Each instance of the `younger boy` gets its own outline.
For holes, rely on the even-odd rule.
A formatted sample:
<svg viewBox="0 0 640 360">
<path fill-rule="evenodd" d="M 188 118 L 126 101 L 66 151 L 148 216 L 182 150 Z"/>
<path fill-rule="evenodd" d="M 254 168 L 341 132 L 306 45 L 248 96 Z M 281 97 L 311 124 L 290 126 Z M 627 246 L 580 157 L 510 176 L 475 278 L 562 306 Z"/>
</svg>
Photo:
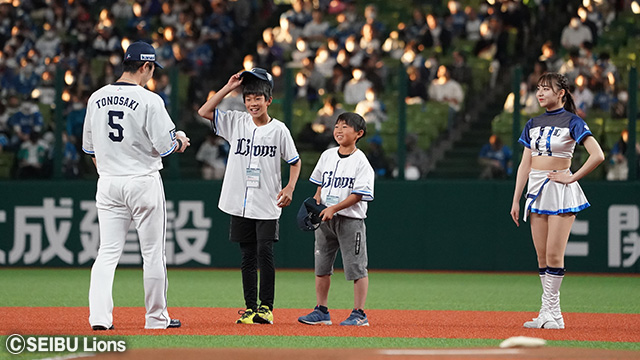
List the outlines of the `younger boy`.
<svg viewBox="0 0 640 360">
<path fill-rule="evenodd" d="M 367 202 L 373 200 L 374 180 L 375 174 L 364 153 L 356 147 L 356 142 L 366 135 L 366 121 L 359 115 L 348 111 L 337 118 L 333 133 L 334 138 L 340 147 L 329 149 L 323 152 L 309 180 L 318 186 L 314 199 L 328 207 L 319 214 L 323 221 L 315 233 L 315 265 L 317 305 L 311 313 L 298 318 L 299 322 L 312 325 L 332 325 L 328 308 L 328 296 L 335 258 L 339 248 L 342 255 L 345 277 L 349 281 L 354 281 L 354 307 L 349 317 L 339 325 L 370 326 L 364 310 L 368 287 L 366 232 L 364 220 L 366 218 Z"/>
<path fill-rule="evenodd" d="M 241 317 L 236 322 L 240 324 L 273 324 L 275 273 L 273 254 L 273 245 L 279 239 L 278 222 L 282 208 L 290 204 L 301 167 L 297 150 L 289 130 L 283 123 L 269 116 L 267 110 L 272 101 L 273 77 L 265 69 L 255 68 L 231 76 L 226 85 L 206 102 L 198 111 L 199 115 L 210 120 L 214 132 L 231 144 L 218 207 L 231 216 L 230 227 L 230 241 L 239 242 L 242 256 L 241 265 L 243 288 L 246 310 L 240 310 Z M 241 85 L 243 86 L 243 98 L 247 111 L 222 111 L 216 108 L 223 98 Z M 284 189 L 281 183 L 281 158 L 291 165 L 289 180 Z M 260 268 L 260 308 L 257 303 L 257 268 Z"/>
</svg>

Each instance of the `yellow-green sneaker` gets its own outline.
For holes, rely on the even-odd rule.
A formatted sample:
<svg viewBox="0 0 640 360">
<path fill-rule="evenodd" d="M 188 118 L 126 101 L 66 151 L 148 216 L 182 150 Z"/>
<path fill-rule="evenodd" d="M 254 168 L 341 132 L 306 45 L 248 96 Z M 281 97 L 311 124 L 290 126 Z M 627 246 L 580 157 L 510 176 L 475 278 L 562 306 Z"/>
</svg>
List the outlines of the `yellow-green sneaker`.
<svg viewBox="0 0 640 360">
<path fill-rule="evenodd" d="M 261 305 L 258 309 L 256 314 L 253 320 L 255 323 L 266 324 L 273 324 L 273 314 L 271 310 L 268 306 L 264 305 Z"/>
<path fill-rule="evenodd" d="M 235 322 L 238 324 L 254 324 L 254 318 L 256 314 L 252 309 L 249 308 L 245 310 L 240 310 L 239 309 L 238 314 L 242 316 Z"/>
</svg>

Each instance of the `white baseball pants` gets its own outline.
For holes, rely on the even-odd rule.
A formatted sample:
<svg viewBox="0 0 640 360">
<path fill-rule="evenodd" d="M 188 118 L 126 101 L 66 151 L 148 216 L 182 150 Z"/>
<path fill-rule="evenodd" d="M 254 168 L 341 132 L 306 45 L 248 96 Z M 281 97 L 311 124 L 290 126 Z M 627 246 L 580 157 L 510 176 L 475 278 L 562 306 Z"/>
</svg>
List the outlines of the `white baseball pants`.
<svg viewBox="0 0 640 360">
<path fill-rule="evenodd" d="M 100 230 L 100 245 L 97 257 L 92 268 L 89 295 L 90 314 L 89 319 L 91 326 L 100 325 L 109 328 L 113 323 L 113 303 L 112 292 L 115 270 L 123 250 L 127 233 L 132 221 L 137 231 L 142 255 L 146 314 L 145 329 L 165 329 L 171 323 L 167 308 L 167 292 L 168 282 L 166 268 L 165 246 L 166 234 L 166 204 L 162 180 L 158 172 L 149 175 L 129 177 L 101 177 L 98 181 L 96 200 Z"/>
</svg>

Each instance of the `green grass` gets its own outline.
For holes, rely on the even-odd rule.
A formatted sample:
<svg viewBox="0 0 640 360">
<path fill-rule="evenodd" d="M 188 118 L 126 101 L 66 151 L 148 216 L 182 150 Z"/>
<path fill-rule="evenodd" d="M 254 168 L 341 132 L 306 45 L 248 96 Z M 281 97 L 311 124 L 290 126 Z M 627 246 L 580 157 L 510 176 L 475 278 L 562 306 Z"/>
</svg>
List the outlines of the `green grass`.
<svg viewBox="0 0 640 360">
<path fill-rule="evenodd" d="M 490 339 L 461 339 L 439 338 L 399 338 L 365 337 L 354 338 L 346 337 L 277 336 L 218 336 L 214 337 L 208 336 L 191 336 L 177 335 L 170 342 L 163 336 L 135 336 L 123 337 L 127 343 L 127 348 L 156 348 L 179 347 L 201 348 L 218 347 L 244 347 L 267 348 L 290 348 L 293 342 L 297 348 L 464 348 L 497 347 L 502 340 Z M 640 350 L 640 344 L 634 343 L 622 343 L 575 341 L 549 341 L 549 346 L 576 347 L 619 350 Z"/>
<path fill-rule="evenodd" d="M 173 336 L 125 336 L 116 338 L 125 341 L 127 350 L 150 348 L 215 348 L 219 347 L 230 348 L 291 348 L 294 342 L 296 348 L 452 348 L 472 348 L 497 347 L 502 340 L 487 339 L 418 338 L 346 337 L 276 336 L 225 336 L 175 335 Z M 555 347 L 565 347 L 640 351 L 639 343 L 574 341 L 548 341 L 546 346 Z M 47 358 L 68 355 L 64 353 L 38 353 L 7 357 L 8 359 Z M 97 337 L 103 339 L 113 340 L 113 337 Z M 0 360 L 6 354 L 0 353 Z"/>
<path fill-rule="evenodd" d="M 318 348 L 471 348 L 497 347 L 502 340 L 487 339 L 418 338 L 346 337 L 276 336 L 225 336 L 176 335 L 172 336 L 128 336 L 118 337 L 118 340 L 125 340 L 127 350 L 150 348 L 215 348 L 219 347 L 230 348 L 291 348 L 291 344 L 295 342 L 295 347 L 303 349 Z M 640 351 L 640 344 L 634 343 L 624 343 L 577 341 L 548 341 L 546 346 L 555 347 L 565 347 Z M 64 357 L 65 353 L 44 353 L 13 356 L 9 359 L 45 358 L 51 358 L 57 355 Z M 103 337 L 102 339 L 114 340 L 114 337 Z M 0 360 L 4 354 L 0 353 Z"/>
<path fill-rule="evenodd" d="M 537 274 L 402 272 L 385 272 L 372 270 L 370 274 L 370 285 L 367 307 L 371 309 L 460 310 L 493 311 L 537 311 L 539 307 L 540 285 Z M 0 287 L 5 290 L 0 295 L 0 306 L 88 306 L 88 293 L 90 269 L 10 269 L 3 269 Z M 571 275 L 567 276 L 563 284 L 563 312 L 640 313 L 638 277 L 631 276 Z M 235 269 L 221 270 L 190 270 L 169 268 L 169 305 L 175 307 L 239 307 L 243 304 L 240 271 Z M 313 305 L 315 300 L 313 271 L 279 270 L 277 274 L 276 289 L 276 308 L 307 308 Z M 117 307 L 143 306 L 143 292 L 142 273 L 140 269 L 125 268 L 117 270 L 114 285 L 114 302 Z M 351 282 L 347 282 L 341 272 L 337 272 L 333 278 L 329 300 L 333 308 L 347 309 L 352 306 L 353 290 Z"/>
<path fill-rule="evenodd" d="M 464 348 L 497 347 L 502 340 L 490 339 L 461 339 L 439 338 L 399 338 L 365 337 L 354 338 L 346 337 L 279 336 L 218 336 L 214 337 L 208 336 L 195 336 L 177 335 L 169 342 L 165 336 L 131 336 L 123 337 L 127 343 L 127 349 L 142 348 L 155 348 L 184 347 L 195 348 L 228 347 L 283 348 L 290 348 L 291 344 L 295 342 L 297 348 Z M 621 343 L 578 341 L 549 341 L 550 346 L 576 347 L 621 350 L 640 350 L 640 344 L 634 343 Z"/>
</svg>

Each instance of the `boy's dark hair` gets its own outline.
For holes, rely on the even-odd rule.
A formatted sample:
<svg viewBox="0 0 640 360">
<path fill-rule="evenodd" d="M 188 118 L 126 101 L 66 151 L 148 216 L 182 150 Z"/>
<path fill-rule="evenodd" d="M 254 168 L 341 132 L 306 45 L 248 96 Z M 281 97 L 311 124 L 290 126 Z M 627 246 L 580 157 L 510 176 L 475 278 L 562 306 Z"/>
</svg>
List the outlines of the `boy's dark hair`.
<svg viewBox="0 0 640 360">
<path fill-rule="evenodd" d="M 268 81 L 259 79 L 252 77 L 243 77 L 243 101 L 246 95 L 263 95 L 267 101 L 272 97 L 272 87 Z"/>
<path fill-rule="evenodd" d="M 126 61 L 124 62 L 123 63 L 123 72 L 135 73 L 138 69 L 144 65 L 147 61 Z"/>
<path fill-rule="evenodd" d="M 363 131 L 363 135 L 355 141 L 357 142 L 366 136 L 366 122 L 363 117 L 356 113 L 352 112 L 345 112 L 340 114 L 336 120 L 336 124 L 343 120 L 347 124 L 345 125 L 352 127 L 357 132 L 361 130 Z"/>
</svg>

